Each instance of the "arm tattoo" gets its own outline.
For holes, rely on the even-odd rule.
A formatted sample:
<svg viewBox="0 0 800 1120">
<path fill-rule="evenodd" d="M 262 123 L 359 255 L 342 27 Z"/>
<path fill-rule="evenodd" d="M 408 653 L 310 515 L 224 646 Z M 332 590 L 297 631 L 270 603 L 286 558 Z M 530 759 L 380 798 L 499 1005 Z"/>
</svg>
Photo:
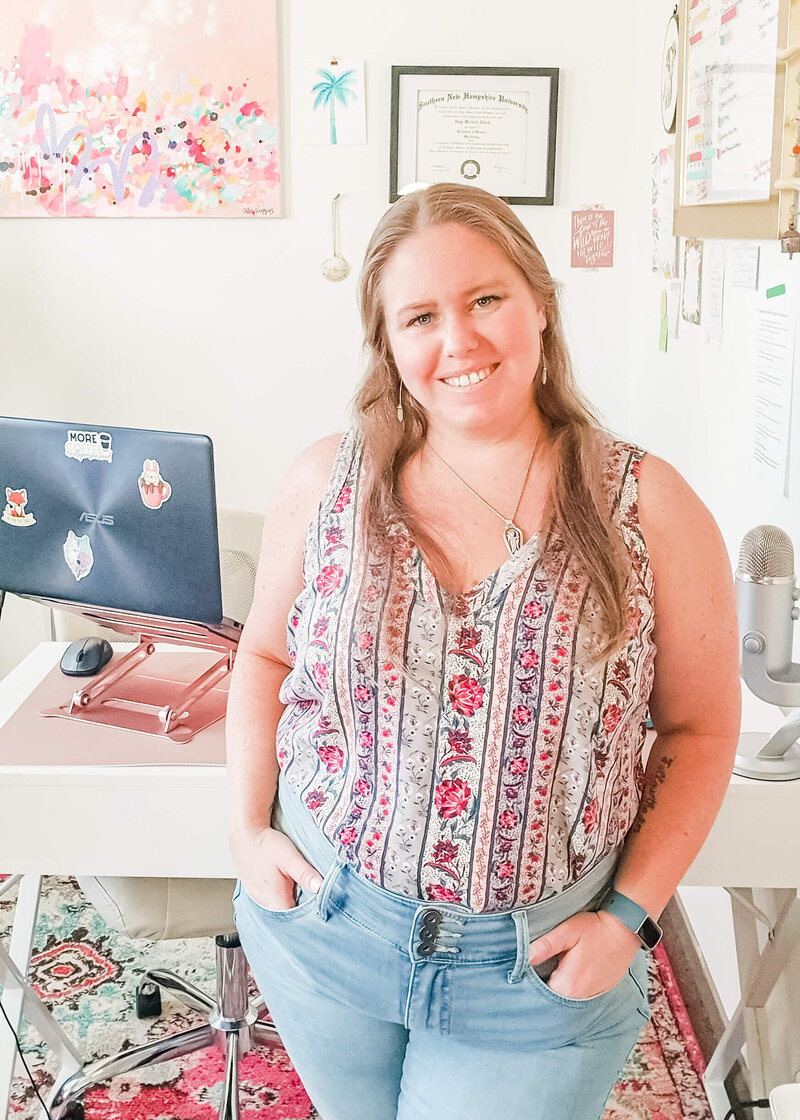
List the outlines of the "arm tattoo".
<svg viewBox="0 0 800 1120">
<path fill-rule="evenodd" d="M 649 812 L 654 809 L 656 802 L 656 787 L 664 783 L 668 769 L 672 764 L 675 758 L 662 755 L 651 772 L 646 774 L 644 788 L 637 813 L 629 832 L 634 834 L 640 831 Z"/>
</svg>

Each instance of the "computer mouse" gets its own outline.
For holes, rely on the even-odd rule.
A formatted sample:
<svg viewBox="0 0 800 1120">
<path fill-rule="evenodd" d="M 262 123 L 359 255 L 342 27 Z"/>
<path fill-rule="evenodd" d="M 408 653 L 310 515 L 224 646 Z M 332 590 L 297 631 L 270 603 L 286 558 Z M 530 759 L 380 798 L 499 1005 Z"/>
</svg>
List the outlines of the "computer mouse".
<svg viewBox="0 0 800 1120">
<path fill-rule="evenodd" d="M 61 670 L 64 674 L 74 676 L 88 676 L 97 674 L 109 661 L 114 653 L 109 641 L 96 636 L 91 636 L 73 642 L 69 645 L 62 656 L 60 663 Z"/>
</svg>

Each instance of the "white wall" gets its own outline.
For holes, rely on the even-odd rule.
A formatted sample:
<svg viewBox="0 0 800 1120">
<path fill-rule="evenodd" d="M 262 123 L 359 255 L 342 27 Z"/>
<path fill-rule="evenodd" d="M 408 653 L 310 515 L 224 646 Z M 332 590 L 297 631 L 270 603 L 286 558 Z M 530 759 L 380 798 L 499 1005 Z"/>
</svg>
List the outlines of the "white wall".
<svg viewBox="0 0 800 1120">
<path fill-rule="evenodd" d="M 496 3 L 489 9 L 477 0 L 407 0 L 402 4 L 360 0 L 334 5 L 317 0 L 283 0 L 282 7 L 283 107 L 282 152 L 287 216 L 279 220 L 209 219 L 4 220 L 0 226 L 3 411 L 23 416 L 206 432 L 215 440 L 219 504 L 262 511 L 279 475 L 302 446 L 325 433 L 343 427 L 361 366 L 361 343 L 355 296 L 356 269 L 373 226 L 388 204 L 390 69 L 392 64 L 557 66 L 561 71 L 555 207 L 520 208 L 556 276 L 566 281 L 565 312 L 580 377 L 614 428 L 628 434 L 627 330 L 619 330 L 619 311 L 631 303 L 634 272 L 635 166 L 631 152 L 626 172 L 608 155 L 609 125 L 630 113 L 628 59 L 635 46 L 633 0 L 628 0 L 629 18 L 615 19 L 613 34 L 603 7 L 587 1 L 559 6 L 540 0 Z M 308 66 L 325 62 L 331 52 L 367 59 L 368 144 L 336 148 L 306 147 L 301 139 Z M 586 202 L 601 202 L 617 211 L 617 259 L 615 269 L 575 276 L 569 269 L 570 209 Z M 45 634 L 28 606 L 8 605 L 0 632 L 0 675 Z M 330 203 L 340 191 L 341 250 L 354 267 L 348 280 L 334 285 L 321 278 L 320 265 L 330 251 Z"/>
</svg>

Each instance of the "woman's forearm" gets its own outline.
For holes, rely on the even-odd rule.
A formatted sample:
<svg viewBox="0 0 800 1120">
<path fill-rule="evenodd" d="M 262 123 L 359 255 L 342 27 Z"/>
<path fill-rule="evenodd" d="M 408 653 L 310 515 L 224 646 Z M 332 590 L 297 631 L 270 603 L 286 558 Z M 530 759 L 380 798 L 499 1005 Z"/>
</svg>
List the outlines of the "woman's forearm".
<svg viewBox="0 0 800 1120">
<path fill-rule="evenodd" d="M 615 878 L 615 888 L 641 905 L 655 918 L 661 913 L 702 846 L 715 820 L 729 783 L 736 743 L 730 736 L 714 736 L 677 732 L 659 735 L 653 745 L 646 767 L 644 787 L 639 809 L 627 836 Z"/>
<path fill-rule="evenodd" d="M 279 697 L 279 689 L 289 670 L 285 664 L 242 649 L 237 656 L 232 677 L 226 719 L 226 744 L 229 814 L 229 830 L 233 832 L 243 828 L 262 828 L 270 825 L 272 804 L 275 796 L 279 771 L 275 746 L 277 725 L 283 710 Z"/>
</svg>

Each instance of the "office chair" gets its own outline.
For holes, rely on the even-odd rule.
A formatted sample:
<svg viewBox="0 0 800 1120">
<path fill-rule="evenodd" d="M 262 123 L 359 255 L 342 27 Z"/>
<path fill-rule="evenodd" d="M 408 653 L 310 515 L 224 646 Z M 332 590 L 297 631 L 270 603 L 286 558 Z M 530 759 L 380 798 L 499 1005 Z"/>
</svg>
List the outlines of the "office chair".
<svg viewBox="0 0 800 1120">
<path fill-rule="evenodd" d="M 769 1095 L 770 1115 L 776 1120 L 800 1120 L 800 1083 L 789 1083 L 775 1087 Z"/>
<path fill-rule="evenodd" d="M 226 1052 L 226 1071 L 219 1120 L 238 1120 L 238 1058 L 255 1044 L 281 1046 L 273 1024 L 259 1015 L 264 1009 L 263 999 L 249 1000 L 247 964 L 234 927 L 232 899 L 234 880 L 160 878 L 78 877 L 79 886 L 110 927 L 133 939 L 144 938 L 155 940 L 216 936 L 216 993 L 214 999 L 174 973 L 155 968 L 146 970 L 136 990 L 136 1010 L 140 1018 L 161 1013 L 160 991 L 165 991 L 187 1006 L 208 1015 L 208 1023 L 145 1044 L 95 1062 L 63 1081 L 48 1104 L 53 1120 L 82 1120 L 82 1098 L 87 1089 L 114 1076 L 216 1044 Z M 219 511 L 220 562 L 224 616 L 244 623 L 252 602 L 263 518 L 238 511 Z M 54 610 L 54 636 L 70 641 L 93 632 L 117 641 L 126 636 L 97 627 L 77 616 Z"/>
</svg>

